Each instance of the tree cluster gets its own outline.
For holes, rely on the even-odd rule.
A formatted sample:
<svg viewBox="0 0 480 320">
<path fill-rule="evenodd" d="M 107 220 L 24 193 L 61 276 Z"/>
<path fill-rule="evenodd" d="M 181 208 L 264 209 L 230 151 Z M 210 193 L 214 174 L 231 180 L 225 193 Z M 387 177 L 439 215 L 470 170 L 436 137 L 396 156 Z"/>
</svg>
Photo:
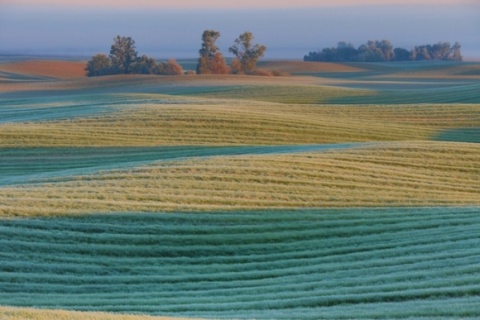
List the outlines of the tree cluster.
<svg viewBox="0 0 480 320">
<path fill-rule="evenodd" d="M 325 48 L 317 52 L 309 52 L 309 54 L 304 56 L 304 61 L 344 62 L 371 62 L 394 61 L 410 61 L 431 60 L 462 61 L 461 46 L 457 41 L 452 47 L 449 42 L 442 42 L 432 45 L 415 46 L 411 51 L 403 48 L 394 48 L 391 42 L 387 40 L 375 41 L 370 41 L 356 48 L 350 43 L 343 42 L 339 42 L 337 47 Z"/>
<path fill-rule="evenodd" d="M 256 70 L 256 65 L 259 59 L 264 55 L 266 48 L 264 45 L 252 44 L 254 37 L 252 33 L 247 31 L 240 35 L 235 41 L 234 45 L 229 48 L 229 52 L 235 56 L 231 63 L 231 66 L 228 66 L 223 55 L 215 44 L 220 36 L 220 32 L 213 30 L 205 30 L 202 36 L 202 46 L 199 52 L 200 55 L 197 66 L 197 74 L 223 74 L 232 73 L 237 74 L 241 73 L 246 74 L 255 74 Z"/>
<path fill-rule="evenodd" d="M 97 76 L 119 74 L 148 74 L 171 75 L 178 75 L 183 74 L 183 68 L 173 59 L 166 62 L 157 63 L 156 60 L 145 55 L 139 57 L 135 47 L 135 41 L 130 37 L 124 37 L 118 36 L 114 38 L 114 42 L 111 47 L 109 56 L 102 54 L 95 55 L 88 61 L 85 69 L 88 76 Z"/>
<path fill-rule="evenodd" d="M 101 54 L 94 55 L 87 63 L 85 70 L 87 71 L 87 76 L 97 76 L 119 74 L 145 74 L 176 75 L 183 74 L 183 69 L 173 58 L 167 62 L 157 63 L 156 60 L 145 55 L 138 56 L 135 46 L 135 41 L 130 37 L 126 37 L 116 36 L 112 45 L 109 55 Z M 235 57 L 232 61 L 231 66 L 227 65 L 225 58 L 216 44 L 216 42 L 220 36 L 220 32 L 213 30 L 205 30 L 202 36 L 202 46 L 199 52 L 200 56 L 197 63 L 196 73 L 201 74 L 226 74 L 230 73 L 241 74 L 254 74 L 265 75 L 265 72 L 256 69 L 256 65 L 259 59 L 264 55 L 266 48 L 264 45 L 252 44 L 254 37 L 252 33 L 247 31 L 239 36 L 229 50 Z M 272 72 L 272 76 L 281 74 Z"/>
</svg>

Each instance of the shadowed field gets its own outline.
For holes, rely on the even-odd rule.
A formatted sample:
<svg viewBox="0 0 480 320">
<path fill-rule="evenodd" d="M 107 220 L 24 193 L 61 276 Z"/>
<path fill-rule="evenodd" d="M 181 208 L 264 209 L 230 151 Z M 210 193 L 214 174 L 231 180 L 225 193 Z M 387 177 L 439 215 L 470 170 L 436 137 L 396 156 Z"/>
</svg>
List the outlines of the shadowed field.
<svg viewBox="0 0 480 320">
<path fill-rule="evenodd" d="M 313 62 L 281 60 L 279 61 L 274 61 L 260 62 L 259 66 L 263 68 L 275 70 L 279 70 L 290 73 L 296 75 L 300 74 L 319 73 L 347 73 L 364 72 L 368 71 L 360 66 L 356 66 L 345 64 L 334 63 L 320 62 Z"/>
<path fill-rule="evenodd" d="M 0 303 L 21 306 L 59 307 L 72 310 L 104 311 L 231 319 L 318 319 L 319 314 L 326 319 L 360 319 L 383 318 L 409 319 L 413 317 L 450 318 L 479 316 L 480 290 L 480 263 L 478 230 L 480 223 L 478 207 L 466 208 L 356 209 L 338 209 L 283 211 L 257 211 L 208 214 L 100 215 L 69 218 L 0 220 L 0 242 L 5 248 L 1 253 L 4 262 L 0 266 Z"/>
<path fill-rule="evenodd" d="M 91 174 L 101 171 L 133 167 L 147 164 L 158 161 L 182 160 L 192 158 L 203 158 L 207 157 L 262 154 L 283 154 L 295 152 L 304 152 L 321 151 L 348 148 L 356 144 L 322 144 L 320 145 L 257 146 L 237 146 L 217 147 L 209 146 L 133 147 L 120 147 L 90 148 L 86 147 L 52 148 L 6 148 L 0 149 L 2 156 L 0 160 L 0 185 L 8 185 L 31 184 L 47 181 L 52 178 Z"/>
<path fill-rule="evenodd" d="M 19 61 L 0 64 L 0 306 L 0 320 L 87 319 L 131 320 L 162 319 L 140 315 L 226 319 L 458 319 L 479 318 L 480 290 L 480 239 L 478 235 L 480 224 L 480 99 L 478 63 L 423 63 L 333 64 L 291 61 L 264 62 L 261 67 L 292 73 L 292 77 L 228 76 L 141 76 L 131 75 L 84 78 L 84 62 Z"/>
</svg>

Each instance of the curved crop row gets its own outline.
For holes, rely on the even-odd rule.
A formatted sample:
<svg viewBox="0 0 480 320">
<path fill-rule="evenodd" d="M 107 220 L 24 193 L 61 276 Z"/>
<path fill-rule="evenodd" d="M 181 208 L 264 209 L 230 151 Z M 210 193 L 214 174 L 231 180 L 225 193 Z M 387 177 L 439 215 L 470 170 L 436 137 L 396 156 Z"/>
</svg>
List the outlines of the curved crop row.
<svg viewBox="0 0 480 320">
<path fill-rule="evenodd" d="M 63 215 L 73 213 L 135 211 L 148 212 L 186 210 L 204 211 L 232 209 L 325 207 L 399 206 L 479 205 L 480 148 L 477 144 L 429 142 L 374 144 L 363 147 L 321 152 L 251 155 L 205 158 L 194 158 L 158 162 L 143 166 L 127 169 L 106 171 L 91 175 L 51 178 L 48 183 L 33 185 L 7 186 L 0 188 L 0 211 L 4 216 Z"/>
<path fill-rule="evenodd" d="M 71 147 L 65 148 L 0 148 L 0 185 L 15 185 L 27 183 L 39 183 L 54 178 L 92 174 L 102 170 L 123 169 L 148 164 L 156 161 L 181 160 L 197 157 L 228 156 L 252 154 L 276 154 L 296 152 L 321 151 L 353 147 L 356 144 L 331 144 L 329 145 L 299 145 L 277 146 L 229 146 L 225 147 L 193 146 L 140 147 L 119 147 L 75 148 Z"/>
<path fill-rule="evenodd" d="M 338 312 L 359 318 L 368 318 L 377 311 L 388 317 L 409 318 L 421 316 L 424 304 L 430 305 L 431 316 L 480 316 L 472 301 L 480 302 L 480 255 L 477 231 L 480 224 L 477 206 L 472 208 L 344 209 L 281 211 L 226 212 L 207 214 L 131 214 L 84 216 L 67 218 L 14 220 L 0 220 L 0 243 L 2 247 L 0 269 L 0 304 L 92 311 L 99 311 L 224 318 L 289 318 L 314 319 L 321 312 L 323 318 L 337 318 Z"/>
<path fill-rule="evenodd" d="M 126 95 L 124 105 L 106 102 L 107 106 L 99 106 L 99 110 L 109 109 L 98 114 L 92 113 L 79 118 L 77 112 L 93 112 L 96 106 L 71 105 L 70 101 L 61 102 L 60 106 L 45 108 L 46 114 L 34 112 L 43 121 L 22 122 L 23 116 L 8 120 L 0 125 L 0 147 L 54 147 L 118 146 L 203 145 L 271 145 L 413 140 L 428 140 L 442 130 L 460 128 L 475 127 L 479 125 L 479 105 L 416 105 L 400 106 L 382 105 L 358 106 L 288 105 L 263 102 L 217 99 L 191 98 L 178 98 L 161 95 Z M 14 115 L 18 116 L 16 110 L 23 112 L 33 113 L 23 107 L 13 107 Z M 97 97 L 108 100 L 110 96 Z M 12 112 L 12 106 L 4 109 Z M 70 111 L 72 119 L 66 119 Z M 121 100 L 119 96 L 114 97 Z"/>
</svg>

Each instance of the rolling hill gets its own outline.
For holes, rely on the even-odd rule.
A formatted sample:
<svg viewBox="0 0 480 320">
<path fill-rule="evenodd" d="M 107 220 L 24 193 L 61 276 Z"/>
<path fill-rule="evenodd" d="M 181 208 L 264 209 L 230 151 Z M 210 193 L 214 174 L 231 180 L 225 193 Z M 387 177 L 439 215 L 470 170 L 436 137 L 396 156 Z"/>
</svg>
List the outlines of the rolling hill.
<svg viewBox="0 0 480 320">
<path fill-rule="evenodd" d="M 291 73 L 288 77 L 238 76 L 145 76 L 131 75 L 84 78 L 83 61 L 24 60 L 0 63 L 0 307 L 0 319 L 107 319 L 118 320 L 195 318 L 214 319 L 474 319 L 479 317 L 480 241 L 480 99 L 478 63 L 348 64 L 321 64 L 292 61 L 263 62 L 262 67 Z"/>
</svg>

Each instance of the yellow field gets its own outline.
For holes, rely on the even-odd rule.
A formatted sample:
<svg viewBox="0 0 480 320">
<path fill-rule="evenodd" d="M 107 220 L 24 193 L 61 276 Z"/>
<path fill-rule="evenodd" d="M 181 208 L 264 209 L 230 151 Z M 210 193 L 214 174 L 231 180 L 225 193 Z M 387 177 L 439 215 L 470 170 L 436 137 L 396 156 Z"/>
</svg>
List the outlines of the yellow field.
<svg viewBox="0 0 480 320">
<path fill-rule="evenodd" d="M 466 143 L 403 142 L 399 143 L 379 144 L 339 151 L 290 154 L 219 157 L 161 162 L 152 165 L 126 170 L 107 171 L 99 174 L 68 178 L 60 178 L 54 182 L 31 186 L 5 187 L 0 190 L 0 212 L 3 217 L 48 215 L 60 215 L 93 212 L 136 212 L 225 210 L 234 209 L 334 207 L 431 206 L 480 205 L 480 166 L 480 145 Z"/>
<path fill-rule="evenodd" d="M 0 307 L 0 319 L 5 320 L 185 320 L 186 318 L 161 317 L 157 317 L 142 315 L 126 315 L 97 312 L 81 312 L 57 310 L 41 310 L 25 308 Z M 194 320 L 193 318 L 189 318 L 189 320 Z"/>
<path fill-rule="evenodd" d="M 69 120 L 23 123 L 0 124 L 0 147 L 81 146 L 143 146 L 166 145 L 269 145 L 383 141 L 424 140 L 430 138 L 440 130 L 459 127 L 470 127 L 480 122 L 480 105 L 471 105 L 345 106 L 289 105 L 261 102 L 249 102 L 201 99 L 197 98 L 190 100 L 188 104 L 141 104 L 136 107 L 126 106 L 113 113 Z"/>
</svg>

